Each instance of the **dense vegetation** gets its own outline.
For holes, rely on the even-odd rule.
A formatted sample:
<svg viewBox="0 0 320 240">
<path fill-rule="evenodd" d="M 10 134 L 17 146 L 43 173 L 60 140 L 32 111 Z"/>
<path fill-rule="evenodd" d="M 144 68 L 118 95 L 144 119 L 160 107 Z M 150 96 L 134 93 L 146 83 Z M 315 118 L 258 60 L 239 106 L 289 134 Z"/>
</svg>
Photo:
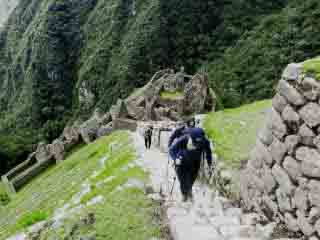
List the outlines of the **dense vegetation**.
<svg viewBox="0 0 320 240">
<path fill-rule="evenodd" d="M 7 25 L 0 34 L 0 154 L 4 160 L 0 161 L 0 172 L 5 171 L 23 159 L 39 140 L 51 141 L 59 135 L 65 124 L 78 118 L 86 118 L 96 107 L 106 111 L 119 97 L 125 97 L 136 88 L 140 87 L 159 69 L 170 67 L 177 69 L 183 64 L 189 74 L 201 69 L 208 71 L 212 86 L 219 98 L 220 107 L 231 107 L 271 96 L 275 92 L 273 88 L 284 66 L 290 61 L 300 61 L 319 54 L 320 34 L 317 25 L 320 15 L 320 3 L 315 0 L 300 1 L 296 0 L 274 0 L 270 1 L 254 0 L 218 0 L 214 1 L 174 0 L 81 0 L 77 1 L 47 0 L 22 1 L 11 16 Z"/>
<path fill-rule="evenodd" d="M 292 0 L 281 10 L 261 18 L 258 25 L 243 34 L 234 45 L 226 49 L 221 58 L 215 60 L 209 64 L 209 71 L 211 79 L 224 105 L 229 107 L 259 99 L 263 99 L 272 96 L 274 92 L 276 84 L 280 77 L 283 69 L 289 62 L 300 62 L 320 54 L 320 31 L 318 24 L 320 17 L 320 2 L 316 0 L 298 1 Z"/>
</svg>

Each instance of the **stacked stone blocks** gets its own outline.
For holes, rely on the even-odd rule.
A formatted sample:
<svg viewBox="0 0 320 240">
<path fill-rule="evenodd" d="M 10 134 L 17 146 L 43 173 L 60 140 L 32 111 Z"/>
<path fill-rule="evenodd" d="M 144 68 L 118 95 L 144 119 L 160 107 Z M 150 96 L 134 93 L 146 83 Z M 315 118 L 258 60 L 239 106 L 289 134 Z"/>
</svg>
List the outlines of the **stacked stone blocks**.
<svg viewBox="0 0 320 240">
<path fill-rule="evenodd" d="M 306 236 L 320 239 L 320 104 L 320 85 L 318 81 L 304 74 L 302 64 L 290 64 L 285 70 L 278 85 L 277 92 L 272 102 L 272 106 L 265 126 L 260 133 L 255 147 L 251 153 L 247 166 L 241 173 L 241 196 L 245 207 L 251 210 L 255 210 L 273 220 L 276 219 L 284 222 L 290 231 L 302 233 Z"/>
</svg>

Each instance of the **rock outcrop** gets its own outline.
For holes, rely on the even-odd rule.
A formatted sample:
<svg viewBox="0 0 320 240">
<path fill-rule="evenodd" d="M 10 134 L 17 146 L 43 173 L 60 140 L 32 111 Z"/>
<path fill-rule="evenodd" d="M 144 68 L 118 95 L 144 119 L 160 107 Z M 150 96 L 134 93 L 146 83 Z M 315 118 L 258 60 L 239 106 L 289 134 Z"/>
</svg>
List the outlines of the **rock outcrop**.
<svg viewBox="0 0 320 240">
<path fill-rule="evenodd" d="M 213 110 L 215 108 L 216 100 L 215 95 L 210 88 L 207 76 L 199 74 L 192 76 L 184 74 L 183 69 L 179 72 L 175 74 L 172 70 L 167 69 L 160 71 L 155 74 L 147 85 L 140 89 L 139 89 L 124 101 L 119 100 L 117 104 L 112 107 L 115 116 L 119 115 L 121 118 L 126 117 L 137 120 L 153 120 L 157 121 L 172 120 L 178 120 L 185 115 L 200 113 Z"/>
<path fill-rule="evenodd" d="M 279 83 L 276 95 L 273 100 L 272 109 L 265 128 L 259 135 L 257 142 L 246 167 L 241 173 L 241 197 L 246 208 L 257 211 L 272 219 L 277 219 L 285 223 L 289 230 L 302 233 L 306 236 L 320 239 L 320 160 L 319 142 L 320 136 L 320 84 L 314 79 L 303 74 L 303 64 L 290 64 L 285 70 Z"/>
<path fill-rule="evenodd" d="M 0 30 L 6 22 L 9 17 L 11 13 L 15 8 L 19 2 L 19 0 L 1 0 L 0 3 Z"/>
</svg>

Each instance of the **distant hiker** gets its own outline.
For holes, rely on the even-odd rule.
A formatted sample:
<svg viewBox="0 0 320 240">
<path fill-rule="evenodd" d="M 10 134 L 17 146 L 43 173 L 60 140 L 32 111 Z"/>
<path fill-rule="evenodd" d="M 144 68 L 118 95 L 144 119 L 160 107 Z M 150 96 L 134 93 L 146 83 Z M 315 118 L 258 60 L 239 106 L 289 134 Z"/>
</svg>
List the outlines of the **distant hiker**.
<svg viewBox="0 0 320 240">
<path fill-rule="evenodd" d="M 195 126 L 198 127 L 200 127 L 201 123 L 201 120 L 199 119 L 198 118 L 195 122 Z"/>
<path fill-rule="evenodd" d="M 153 126 L 149 126 L 145 131 L 144 136 L 145 141 L 145 145 L 146 149 L 150 149 L 151 147 L 152 142 Z"/>
<path fill-rule="evenodd" d="M 191 119 L 188 119 L 183 122 L 182 121 L 176 130 L 174 130 L 174 131 L 170 137 L 168 144 L 169 149 L 170 147 L 174 142 L 176 140 L 182 136 L 187 132 L 187 129 L 194 128 L 195 126 L 195 119 L 193 118 L 189 118 Z"/>
<path fill-rule="evenodd" d="M 209 167 L 210 175 L 212 175 L 212 154 L 209 140 L 206 137 L 203 129 L 199 128 L 190 128 L 185 135 L 181 137 L 176 141 L 172 144 L 169 150 L 171 157 L 173 158 L 176 171 L 180 185 L 180 189 L 183 197 L 183 201 L 192 200 L 192 188 L 194 183 L 197 178 L 203 154 L 205 153 L 206 159 Z"/>
</svg>

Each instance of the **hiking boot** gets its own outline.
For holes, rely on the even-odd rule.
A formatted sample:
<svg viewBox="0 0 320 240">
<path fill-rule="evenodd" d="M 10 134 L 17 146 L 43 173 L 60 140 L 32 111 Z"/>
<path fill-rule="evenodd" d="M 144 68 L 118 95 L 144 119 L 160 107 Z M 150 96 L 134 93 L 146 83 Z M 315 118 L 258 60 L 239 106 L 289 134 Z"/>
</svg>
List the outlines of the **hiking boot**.
<svg viewBox="0 0 320 240">
<path fill-rule="evenodd" d="M 182 197 L 182 202 L 187 202 L 188 200 L 188 195 L 187 194 L 183 194 Z"/>
<path fill-rule="evenodd" d="M 193 194 L 191 190 L 188 194 L 188 198 L 192 203 L 194 201 Z"/>
</svg>

